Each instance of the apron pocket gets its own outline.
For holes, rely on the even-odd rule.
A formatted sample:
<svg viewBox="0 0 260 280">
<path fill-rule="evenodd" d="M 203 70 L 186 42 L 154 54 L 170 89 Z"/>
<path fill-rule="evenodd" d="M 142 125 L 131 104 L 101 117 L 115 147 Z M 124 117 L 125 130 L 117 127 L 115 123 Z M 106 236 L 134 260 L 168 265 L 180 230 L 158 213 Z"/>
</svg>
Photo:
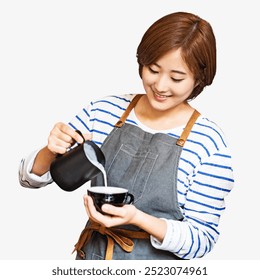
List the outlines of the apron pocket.
<svg viewBox="0 0 260 280">
<path fill-rule="evenodd" d="M 113 186 L 127 188 L 129 192 L 133 194 L 135 198 L 135 202 L 141 199 L 144 192 L 150 175 L 157 158 L 158 154 L 153 153 L 147 149 L 142 151 L 136 150 L 129 146 L 123 144 L 118 150 L 115 154 L 110 163 L 108 163 L 107 172 L 108 181 L 108 185 Z"/>
</svg>

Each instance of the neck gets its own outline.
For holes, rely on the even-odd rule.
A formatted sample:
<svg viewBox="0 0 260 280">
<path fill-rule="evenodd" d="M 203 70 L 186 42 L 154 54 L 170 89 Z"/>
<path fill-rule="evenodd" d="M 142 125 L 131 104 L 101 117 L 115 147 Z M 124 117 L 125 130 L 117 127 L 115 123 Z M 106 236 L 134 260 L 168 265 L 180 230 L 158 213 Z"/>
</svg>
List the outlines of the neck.
<svg viewBox="0 0 260 280">
<path fill-rule="evenodd" d="M 152 107 L 146 95 L 144 95 L 137 104 L 135 108 L 135 113 L 140 122 L 149 127 L 156 130 L 163 130 L 172 129 L 181 126 L 185 125 L 188 121 L 194 110 L 186 101 L 181 103 L 174 107 L 168 109 L 162 110 L 157 110 L 156 108 Z"/>
</svg>

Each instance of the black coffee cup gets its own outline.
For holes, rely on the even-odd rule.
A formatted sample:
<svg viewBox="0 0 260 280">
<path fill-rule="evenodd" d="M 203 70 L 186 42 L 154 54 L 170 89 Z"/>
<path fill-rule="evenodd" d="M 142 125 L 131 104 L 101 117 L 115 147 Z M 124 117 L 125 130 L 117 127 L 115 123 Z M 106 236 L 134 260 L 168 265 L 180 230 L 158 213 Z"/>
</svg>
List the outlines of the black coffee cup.
<svg viewBox="0 0 260 280">
<path fill-rule="evenodd" d="M 134 201 L 134 196 L 130 193 L 129 193 L 127 189 L 123 188 L 107 186 L 94 186 L 96 187 L 92 187 L 87 190 L 88 195 L 92 197 L 95 206 L 98 211 L 104 214 L 104 213 L 101 209 L 102 205 L 105 204 L 112 204 L 112 205 L 120 207 L 126 204 L 132 204 Z"/>
<path fill-rule="evenodd" d="M 92 141 L 87 140 L 82 144 L 80 144 L 62 155 L 57 157 L 52 163 L 50 167 L 50 173 L 54 181 L 59 187 L 65 191 L 73 191 L 98 175 L 102 170 L 92 162 L 98 163 L 100 165 L 104 166 L 105 162 L 105 157 L 103 153 L 99 147 Z"/>
</svg>

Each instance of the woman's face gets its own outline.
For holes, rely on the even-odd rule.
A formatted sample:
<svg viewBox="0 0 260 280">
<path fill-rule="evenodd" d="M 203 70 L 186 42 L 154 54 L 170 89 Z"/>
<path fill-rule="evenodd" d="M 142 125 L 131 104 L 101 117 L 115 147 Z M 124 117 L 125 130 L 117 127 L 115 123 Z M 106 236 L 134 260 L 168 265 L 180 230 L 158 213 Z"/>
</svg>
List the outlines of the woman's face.
<svg viewBox="0 0 260 280">
<path fill-rule="evenodd" d="M 170 110 L 175 108 L 179 105 L 186 103 L 186 100 L 190 95 L 196 85 L 194 77 L 183 60 L 181 56 L 181 50 L 177 49 L 169 52 L 163 56 L 156 62 L 148 66 L 143 66 L 142 77 L 143 84 L 150 104 L 154 109 L 161 111 Z"/>
</svg>

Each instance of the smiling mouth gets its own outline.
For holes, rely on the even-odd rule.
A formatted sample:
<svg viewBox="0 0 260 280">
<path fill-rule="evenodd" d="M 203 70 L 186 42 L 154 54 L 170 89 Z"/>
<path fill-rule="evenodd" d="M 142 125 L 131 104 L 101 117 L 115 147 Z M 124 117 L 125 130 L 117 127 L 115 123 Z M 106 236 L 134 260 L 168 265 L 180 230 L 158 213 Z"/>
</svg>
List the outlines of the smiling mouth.
<svg viewBox="0 0 260 280">
<path fill-rule="evenodd" d="M 173 96 L 171 95 L 165 95 L 159 94 L 155 92 L 154 91 L 155 96 L 157 96 L 159 98 L 168 98 Z"/>
</svg>

